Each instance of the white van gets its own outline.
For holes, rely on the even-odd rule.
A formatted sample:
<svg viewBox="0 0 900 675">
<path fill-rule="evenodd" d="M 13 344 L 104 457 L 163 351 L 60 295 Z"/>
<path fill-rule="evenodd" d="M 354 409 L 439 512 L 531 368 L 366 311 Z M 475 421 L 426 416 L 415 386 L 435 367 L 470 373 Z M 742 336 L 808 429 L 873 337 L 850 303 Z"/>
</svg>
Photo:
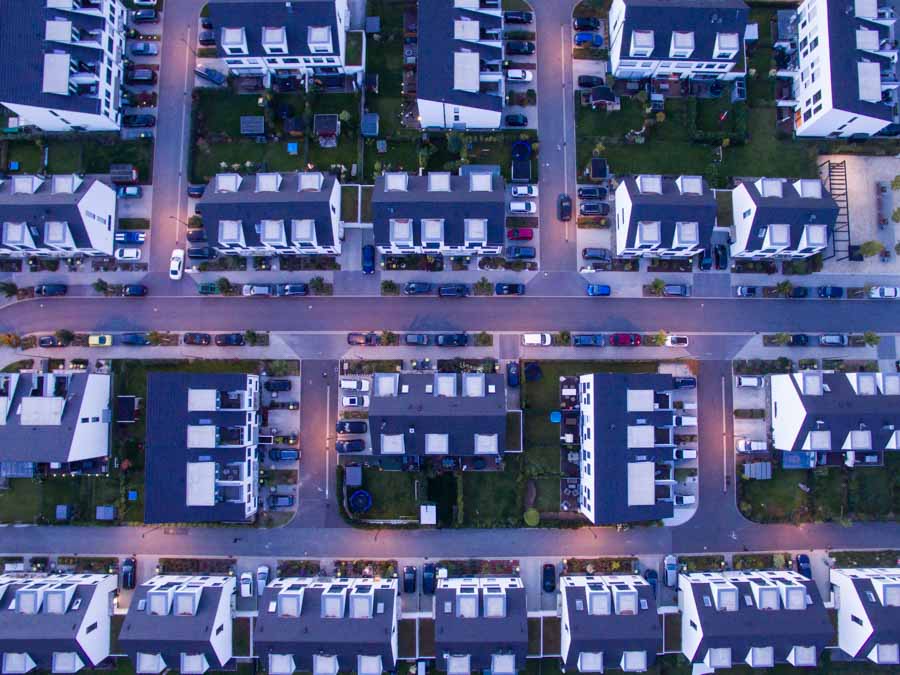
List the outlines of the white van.
<svg viewBox="0 0 900 675">
<path fill-rule="evenodd" d="M 736 438 L 736 451 L 739 453 L 745 453 L 768 452 L 768 446 L 765 441 L 752 440 L 744 438 Z"/>
<path fill-rule="evenodd" d="M 736 382 L 738 387 L 747 387 L 758 388 L 763 386 L 764 379 L 760 376 L 752 376 L 740 375 L 736 377 Z"/>
<path fill-rule="evenodd" d="M 532 201 L 511 201 L 509 204 L 509 209 L 511 213 L 521 213 L 532 214 L 536 213 L 536 204 Z"/>
<path fill-rule="evenodd" d="M 550 346 L 552 341 L 552 336 L 548 333 L 526 333 L 522 335 L 522 346 Z"/>
<path fill-rule="evenodd" d="M 342 378 L 340 381 L 340 388 L 343 390 L 347 390 L 364 392 L 368 392 L 370 388 L 370 382 L 367 380 L 359 380 Z"/>
</svg>

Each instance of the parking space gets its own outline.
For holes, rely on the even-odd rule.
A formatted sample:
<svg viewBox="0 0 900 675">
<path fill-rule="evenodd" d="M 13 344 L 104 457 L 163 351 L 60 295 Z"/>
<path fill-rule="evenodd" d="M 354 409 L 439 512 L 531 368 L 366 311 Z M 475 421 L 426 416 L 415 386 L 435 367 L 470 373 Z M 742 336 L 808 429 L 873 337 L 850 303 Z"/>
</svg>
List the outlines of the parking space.
<svg viewBox="0 0 900 675">
<path fill-rule="evenodd" d="M 293 512 L 298 508 L 297 489 L 302 452 L 299 445 L 301 377 L 297 376 L 263 376 L 261 389 L 262 439 L 270 442 L 261 443 L 260 458 L 261 483 L 260 504 L 262 511 Z"/>
<path fill-rule="evenodd" d="M 748 441 L 753 442 L 761 442 L 767 445 L 767 426 L 766 419 L 768 407 L 768 399 L 767 395 L 768 379 L 762 376 L 734 376 L 733 381 L 733 410 L 738 411 L 734 419 L 734 436 L 736 444 Z M 758 417 L 758 413 L 745 412 L 745 411 L 764 411 L 764 417 Z M 755 384 L 759 386 L 742 386 Z"/>
<path fill-rule="evenodd" d="M 537 73 L 536 69 L 537 53 L 536 37 L 533 23 L 511 23 L 507 21 L 505 28 L 504 55 L 504 74 L 506 97 L 503 110 L 503 123 L 505 127 L 538 129 L 538 116 L 536 104 L 536 85 Z"/>
<path fill-rule="evenodd" d="M 340 393 L 338 422 L 339 426 L 337 430 L 338 436 L 335 446 L 338 453 L 371 454 L 371 442 L 368 421 L 363 418 L 372 394 L 372 380 L 370 376 L 358 375 L 344 375 L 339 378 Z M 345 405 L 349 399 L 353 399 L 353 405 Z"/>
</svg>

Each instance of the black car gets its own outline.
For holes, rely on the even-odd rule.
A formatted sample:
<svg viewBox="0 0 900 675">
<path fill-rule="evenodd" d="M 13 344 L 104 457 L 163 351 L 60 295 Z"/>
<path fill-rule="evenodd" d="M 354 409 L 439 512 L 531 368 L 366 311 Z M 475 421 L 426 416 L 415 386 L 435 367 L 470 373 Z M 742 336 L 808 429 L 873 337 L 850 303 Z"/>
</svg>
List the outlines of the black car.
<svg viewBox="0 0 900 675">
<path fill-rule="evenodd" d="M 519 113 L 513 113 L 505 116 L 505 125 L 511 127 L 528 127 L 528 119 L 526 115 Z"/>
<path fill-rule="evenodd" d="M 187 258 L 194 259 L 208 260 L 215 257 L 215 251 L 211 247 L 205 246 L 200 247 L 189 247 L 187 251 Z"/>
<path fill-rule="evenodd" d="M 556 567 L 552 564 L 548 563 L 543 565 L 542 572 L 542 588 L 545 593 L 553 593 L 556 589 Z"/>
<path fill-rule="evenodd" d="M 523 260 L 530 260 L 536 258 L 536 248 L 529 246 L 508 246 L 505 250 L 505 256 L 510 259 Z"/>
<path fill-rule="evenodd" d="M 511 40 L 506 42 L 505 46 L 507 55 L 530 55 L 535 53 L 535 46 L 533 42 L 516 40 Z"/>
<path fill-rule="evenodd" d="M 497 283 L 495 286 L 495 295 L 525 295 L 525 285 L 520 283 Z"/>
<path fill-rule="evenodd" d="M 63 284 L 43 284 L 35 287 L 34 291 L 35 295 L 45 297 L 66 295 L 67 291 L 67 286 Z"/>
<path fill-rule="evenodd" d="M 307 296 L 309 291 L 307 283 L 291 283 L 287 284 L 280 284 L 276 286 L 276 295 L 280 297 L 299 296 Z"/>
<path fill-rule="evenodd" d="M 835 299 L 842 298 L 845 290 L 841 287 L 833 286 L 823 286 L 818 288 L 818 295 L 820 298 Z"/>
<path fill-rule="evenodd" d="M 53 348 L 61 346 L 59 342 L 55 336 L 47 335 L 41 336 L 38 340 L 38 346 L 42 348 Z"/>
<path fill-rule="evenodd" d="M 404 344 L 411 346 L 427 346 L 430 341 L 430 336 L 422 333 L 408 333 L 404 335 Z"/>
<path fill-rule="evenodd" d="M 809 556 L 805 554 L 799 554 L 796 558 L 796 562 L 797 572 L 809 579 L 812 579 L 812 571 Z"/>
<path fill-rule="evenodd" d="M 580 75 L 577 80 L 578 87 L 583 88 L 591 88 L 605 85 L 605 79 L 599 76 L 587 75 Z"/>
<path fill-rule="evenodd" d="M 503 15 L 505 22 L 513 24 L 529 24 L 533 22 L 533 13 L 525 11 L 506 11 Z"/>
<path fill-rule="evenodd" d="M 589 247 L 591 248 L 582 248 L 582 257 L 586 260 L 599 261 L 608 263 L 612 261 L 612 255 L 610 249 Z"/>
<path fill-rule="evenodd" d="M 406 566 L 403 571 L 402 584 L 403 592 L 406 593 L 411 594 L 416 592 L 416 584 L 417 570 L 415 566 Z"/>
<path fill-rule="evenodd" d="M 708 248 L 704 248 L 701 253 L 698 267 L 700 270 L 705 271 L 712 269 L 713 259 L 710 251 Z"/>
<path fill-rule="evenodd" d="M 223 73 L 210 67 L 196 67 L 194 71 L 196 76 L 218 86 L 224 85 L 227 81 L 227 76 Z"/>
<path fill-rule="evenodd" d="M 375 247 L 370 244 L 362 246 L 362 271 L 366 274 L 373 274 L 375 271 Z"/>
<path fill-rule="evenodd" d="M 154 115 L 146 114 L 130 114 L 122 116 L 122 123 L 125 128 L 146 128 L 155 126 L 156 122 L 156 119 Z"/>
<path fill-rule="evenodd" d="M 723 244 L 717 244 L 714 249 L 715 266 L 717 270 L 723 270 L 727 269 L 728 263 L 728 255 L 726 246 Z"/>
<path fill-rule="evenodd" d="M 204 30 L 212 30 L 214 26 L 212 20 L 207 17 L 201 17 L 200 22 L 201 28 Z"/>
<path fill-rule="evenodd" d="M 595 17 L 579 17 L 573 19 L 573 28 L 577 31 L 594 31 L 598 29 L 600 24 L 599 20 Z"/>
<path fill-rule="evenodd" d="M 367 422 L 360 420 L 339 420 L 336 424 L 336 432 L 340 434 L 359 434 L 366 433 L 368 428 Z"/>
<path fill-rule="evenodd" d="M 673 384 L 676 389 L 692 389 L 697 387 L 697 381 L 695 377 L 673 377 Z"/>
<path fill-rule="evenodd" d="M 427 563 L 423 565 L 422 572 L 422 592 L 425 594 L 434 594 L 436 589 L 436 569 L 434 563 Z"/>
<path fill-rule="evenodd" d="M 136 566 L 134 558 L 128 558 L 122 562 L 122 587 L 125 589 L 131 589 L 135 588 Z"/>
<path fill-rule="evenodd" d="M 787 343 L 788 346 L 795 347 L 806 347 L 809 343 L 809 339 L 808 335 L 804 334 L 792 334 Z"/>
<path fill-rule="evenodd" d="M 125 79 L 126 84 L 135 85 L 154 85 L 157 81 L 157 75 L 156 71 L 144 68 L 138 68 L 126 71 Z"/>
<path fill-rule="evenodd" d="M 506 371 L 507 379 L 507 386 L 514 388 L 519 386 L 520 380 L 520 374 L 519 363 L 515 361 L 511 361 L 507 363 Z"/>
<path fill-rule="evenodd" d="M 465 284 L 446 284 L 439 286 L 438 291 L 439 297 L 466 297 L 469 293 L 469 287 Z"/>
<path fill-rule="evenodd" d="M 203 196 L 206 186 L 202 184 L 190 185 L 190 183 L 187 187 L 187 193 L 189 197 L 195 198 L 199 198 Z"/>
<path fill-rule="evenodd" d="M 335 443 L 335 451 L 340 454 L 345 453 L 365 452 L 365 441 L 362 439 L 347 439 L 345 440 L 337 440 Z"/>
<path fill-rule="evenodd" d="M 658 581 L 658 574 L 656 570 L 650 569 L 646 569 L 643 575 L 650 586 L 652 590 L 652 595 L 656 597 Z"/>
<path fill-rule="evenodd" d="M 147 295 L 148 291 L 147 287 L 141 284 L 130 284 L 123 286 L 122 295 L 126 297 L 142 297 Z"/>
<path fill-rule="evenodd" d="M 450 333 L 446 334 L 440 334 L 435 337 L 435 344 L 438 346 L 453 347 L 465 347 L 468 343 L 468 336 L 464 333 Z"/>
<path fill-rule="evenodd" d="M 201 30 L 198 35 L 198 44 L 202 46 L 216 46 L 216 36 L 214 31 L 210 30 Z"/>
<path fill-rule="evenodd" d="M 577 189 L 577 194 L 580 199 L 589 200 L 605 200 L 608 196 L 608 192 L 607 188 L 596 186 L 584 186 Z"/>
<path fill-rule="evenodd" d="M 146 346 L 152 344 L 146 333 L 126 333 L 121 336 L 120 343 L 124 345 L 135 346 Z"/>
<path fill-rule="evenodd" d="M 799 299 L 807 298 L 809 294 L 809 289 L 806 287 L 793 287 L 789 295 L 790 298 Z"/>
<path fill-rule="evenodd" d="M 609 214 L 610 210 L 609 204 L 600 202 L 584 202 L 580 204 L 579 209 L 580 214 L 586 216 L 605 216 Z"/>
<path fill-rule="evenodd" d="M 407 282 L 404 286 L 403 293 L 407 295 L 414 295 L 429 294 L 432 289 L 432 284 L 427 282 Z"/>
<path fill-rule="evenodd" d="M 347 339 L 348 345 L 366 345 L 366 338 L 365 334 L 361 333 L 349 333 Z"/>
<path fill-rule="evenodd" d="M 186 238 L 189 243 L 203 243 L 207 241 L 206 232 L 202 229 L 192 229 L 187 232 Z"/>
<path fill-rule="evenodd" d="M 159 14 L 155 9 L 145 9 L 143 10 L 138 10 L 134 12 L 132 19 L 134 23 L 158 23 L 160 19 Z"/>
<path fill-rule="evenodd" d="M 287 379 L 269 379 L 264 384 L 264 389 L 269 392 L 282 392 L 291 391 L 292 387 L 291 381 Z"/>
<path fill-rule="evenodd" d="M 558 198 L 558 216 L 561 221 L 569 221 L 572 216 L 572 202 L 570 197 L 566 194 L 560 194 Z"/>
<path fill-rule="evenodd" d="M 292 507 L 294 504 L 294 499 L 293 495 L 287 495 L 273 494 L 268 496 L 267 503 L 269 508 L 288 507 Z"/>
<path fill-rule="evenodd" d="M 184 333 L 183 339 L 183 343 L 188 345 L 205 346 L 211 344 L 211 336 L 207 333 L 194 332 Z"/>
<path fill-rule="evenodd" d="M 226 333 L 224 334 L 219 334 L 215 336 L 215 344 L 218 346 L 243 346 L 245 341 L 244 336 L 240 333 Z"/>
</svg>

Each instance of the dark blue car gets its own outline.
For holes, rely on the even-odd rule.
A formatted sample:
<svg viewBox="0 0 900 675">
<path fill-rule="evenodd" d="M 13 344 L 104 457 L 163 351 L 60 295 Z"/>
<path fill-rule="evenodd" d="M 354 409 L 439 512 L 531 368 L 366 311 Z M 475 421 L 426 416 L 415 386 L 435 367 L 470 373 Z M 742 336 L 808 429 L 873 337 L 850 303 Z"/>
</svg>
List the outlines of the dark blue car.
<svg viewBox="0 0 900 675">
<path fill-rule="evenodd" d="M 610 286 L 606 285 L 598 284 L 590 284 L 587 288 L 587 295 L 593 297 L 607 297 L 611 295 L 611 290 Z"/>
<path fill-rule="evenodd" d="M 536 256 L 536 250 L 534 247 L 526 246 L 511 246 L 506 248 L 506 257 L 513 259 L 534 259 Z"/>
<path fill-rule="evenodd" d="M 365 274 L 373 274 L 375 271 L 375 248 L 372 244 L 362 246 L 362 269 Z"/>
<path fill-rule="evenodd" d="M 519 386 L 520 380 L 519 366 L 518 362 L 512 361 L 507 363 L 506 371 L 507 377 L 507 386 L 514 388 Z"/>
</svg>

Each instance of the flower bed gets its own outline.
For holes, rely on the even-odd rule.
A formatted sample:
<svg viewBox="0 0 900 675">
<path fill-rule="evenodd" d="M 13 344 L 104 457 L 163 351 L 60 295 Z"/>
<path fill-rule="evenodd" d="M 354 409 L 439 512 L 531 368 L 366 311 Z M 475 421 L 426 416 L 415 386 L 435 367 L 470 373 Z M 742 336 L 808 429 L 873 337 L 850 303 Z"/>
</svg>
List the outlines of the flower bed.
<svg viewBox="0 0 900 675">
<path fill-rule="evenodd" d="M 219 575 L 232 573 L 236 560 L 232 558 L 160 558 L 159 563 L 159 574 L 187 575 Z"/>
<path fill-rule="evenodd" d="M 463 559 L 461 560 L 440 560 L 437 564 L 437 568 L 445 568 L 449 577 L 488 576 L 504 576 L 517 575 L 519 571 L 519 560 L 495 560 Z"/>
<path fill-rule="evenodd" d="M 56 568 L 71 568 L 74 572 L 83 573 L 110 573 L 118 568 L 118 561 L 116 558 L 88 557 L 80 557 L 62 556 L 57 558 L 56 564 Z"/>
<path fill-rule="evenodd" d="M 610 557 L 606 558 L 577 558 L 563 560 L 563 575 L 600 575 L 633 574 L 637 566 L 637 559 L 633 557 Z"/>
<path fill-rule="evenodd" d="M 737 554 L 733 556 L 732 567 L 735 570 L 777 569 L 785 569 L 790 567 L 793 561 L 791 555 L 786 553 L 758 553 L 756 554 Z"/>
<path fill-rule="evenodd" d="M 383 578 L 389 578 L 393 577 L 397 574 L 398 566 L 396 560 L 364 560 L 348 561 L 334 560 L 334 576 L 342 578 L 359 578 L 357 577 L 370 578 L 376 577 Z"/>
<path fill-rule="evenodd" d="M 322 570 L 320 560 L 298 560 L 292 559 L 290 560 L 278 560 L 277 565 L 277 575 L 279 578 L 288 577 L 311 577 L 318 576 Z"/>
<path fill-rule="evenodd" d="M 467 359 L 458 357 L 453 359 L 438 359 L 437 364 L 438 372 L 445 373 L 478 372 L 489 373 L 493 373 L 497 372 L 497 364 L 496 360 L 491 358 L 481 359 Z"/>
<path fill-rule="evenodd" d="M 724 556 L 720 555 L 708 555 L 704 556 L 683 556 L 679 557 L 679 562 L 684 572 L 700 572 L 719 571 L 724 569 Z"/>
<path fill-rule="evenodd" d="M 832 551 L 828 553 L 835 561 L 834 567 L 895 567 L 900 565 L 900 550 L 882 550 L 878 551 Z"/>
</svg>

